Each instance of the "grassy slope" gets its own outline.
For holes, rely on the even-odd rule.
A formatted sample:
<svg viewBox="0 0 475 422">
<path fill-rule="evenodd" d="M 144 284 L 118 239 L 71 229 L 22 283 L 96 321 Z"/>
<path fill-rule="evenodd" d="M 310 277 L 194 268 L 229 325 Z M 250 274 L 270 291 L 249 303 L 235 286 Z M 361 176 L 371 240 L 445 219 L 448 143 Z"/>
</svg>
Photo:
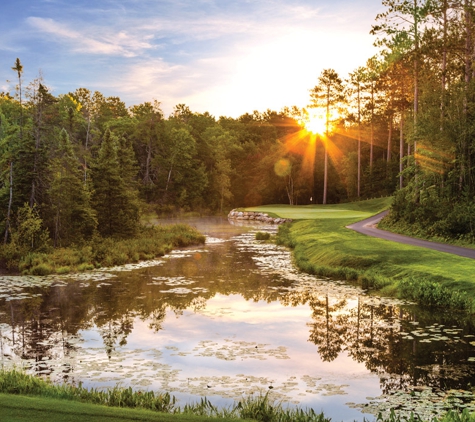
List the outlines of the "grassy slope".
<svg viewBox="0 0 475 422">
<path fill-rule="evenodd" d="M 295 247 L 294 253 L 298 266 L 306 271 L 317 274 L 331 276 L 345 276 L 349 279 L 362 278 L 379 280 L 379 287 L 387 283 L 386 292 L 394 292 L 397 288 L 396 283 L 398 279 L 410 276 L 414 276 L 441 283 L 446 287 L 466 291 L 470 295 L 475 295 L 475 284 L 472 279 L 475 272 L 475 261 L 470 259 L 422 248 L 405 245 L 366 236 L 345 228 L 345 226 L 375 214 L 389 207 L 390 197 L 374 200 L 362 201 L 354 203 L 325 206 L 321 205 L 301 207 L 282 206 L 280 205 L 251 208 L 247 210 L 275 213 L 283 217 L 307 220 L 295 221 L 288 234 L 288 242 Z"/>
<path fill-rule="evenodd" d="M 0 394 L 0 421 L 17 422 L 21 421 L 28 422 L 32 421 L 39 422 L 66 422 L 79 421 L 98 422 L 111 421 L 118 422 L 141 421 L 145 422 L 150 421 L 179 422 L 205 421 L 210 420 L 209 417 L 189 415 L 176 415 L 143 410 L 118 408 L 82 403 L 66 400 L 38 397 L 21 396 L 6 394 Z M 232 419 L 218 418 L 213 418 L 213 421 L 228 421 Z"/>
</svg>

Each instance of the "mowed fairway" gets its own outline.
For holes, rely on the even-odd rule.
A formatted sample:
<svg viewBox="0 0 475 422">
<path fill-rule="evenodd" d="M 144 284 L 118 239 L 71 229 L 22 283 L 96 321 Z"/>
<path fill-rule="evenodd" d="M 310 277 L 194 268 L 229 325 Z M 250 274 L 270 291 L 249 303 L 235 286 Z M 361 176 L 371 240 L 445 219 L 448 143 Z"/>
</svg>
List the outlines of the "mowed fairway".
<svg viewBox="0 0 475 422">
<path fill-rule="evenodd" d="M 108 407 L 99 405 L 82 403 L 68 400 L 55 399 L 42 397 L 33 397 L 5 394 L 0 394 L 0 421 L 5 422 L 73 422 L 77 421 L 98 422 L 103 422 L 107 421 L 116 422 L 123 422 L 138 421 L 145 422 L 149 421 L 174 422 L 203 422 L 211 419 L 205 416 L 183 415 L 178 415 L 155 412 L 148 410 L 131 409 Z M 212 421 L 223 422 L 232 420 L 225 418 L 213 418 Z"/>
<path fill-rule="evenodd" d="M 293 246 L 295 261 L 301 270 L 314 274 L 338 278 L 368 280 L 383 289 L 383 293 L 397 294 L 399 280 L 413 276 L 420 280 L 432 281 L 454 290 L 467 292 L 471 297 L 475 296 L 475 260 L 415 246 L 411 246 L 367 236 L 346 228 L 346 226 L 390 208 L 391 198 L 382 198 L 345 204 L 306 206 L 285 206 L 281 205 L 246 208 L 246 210 L 271 213 L 281 217 L 296 219 L 289 229 L 285 229 L 285 234 L 279 235 L 285 243 Z"/>
<path fill-rule="evenodd" d="M 302 206 L 280 205 L 267 205 L 263 206 L 246 208 L 246 211 L 262 212 L 275 214 L 281 218 L 302 219 L 335 219 L 362 220 L 389 208 L 391 203 L 391 198 L 383 198 L 379 199 L 342 204 L 322 205 L 306 205 Z"/>
</svg>

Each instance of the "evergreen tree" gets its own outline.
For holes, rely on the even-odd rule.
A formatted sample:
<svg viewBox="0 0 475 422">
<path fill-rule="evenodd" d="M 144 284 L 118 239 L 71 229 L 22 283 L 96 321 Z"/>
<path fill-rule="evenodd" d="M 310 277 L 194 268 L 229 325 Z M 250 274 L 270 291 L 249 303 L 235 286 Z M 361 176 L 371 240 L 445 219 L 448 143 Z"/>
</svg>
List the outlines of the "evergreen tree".
<svg viewBox="0 0 475 422">
<path fill-rule="evenodd" d="M 83 183 L 83 175 L 80 168 L 80 163 L 75 155 L 67 133 L 64 128 L 61 132 L 56 156 L 50 162 L 51 179 L 48 192 L 50 207 L 49 213 L 50 221 L 50 232 L 53 238 L 55 246 L 64 246 L 84 240 L 91 237 L 97 225 L 96 216 L 90 202 L 90 194 L 87 185 Z"/>
<path fill-rule="evenodd" d="M 139 221 L 139 209 L 136 198 L 137 191 L 128 184 L 123 175 L 118 153 L 119 143 L 108 128 L 104 135 L 97 157 L 92 166 L 92 176 L 94 189 L 92 198 L 93 206 L 97 213 L 98 226 L 98 230 L 101 235 L 106 236 L 128 237 L 134 235 L 138 227 Z"/>
<path fill-rule="evenodd" d="M 311 91 L 311 107 L 320 108 L 324 108 L 326 111 L 326 127 L 325 136 L 323 141 L 324 145 L 324 177 L 323 204 L 326 204 L 327 200 L 328 172 L 328 146 L 330 131 L 330 126 L 332 119 L 331 113 L 340 105 L 343 100 L 343 84 L 338 74 L 332 69 L 324 69 L 318 79 L 319 84 L 314 87 Z"/>
</svg>

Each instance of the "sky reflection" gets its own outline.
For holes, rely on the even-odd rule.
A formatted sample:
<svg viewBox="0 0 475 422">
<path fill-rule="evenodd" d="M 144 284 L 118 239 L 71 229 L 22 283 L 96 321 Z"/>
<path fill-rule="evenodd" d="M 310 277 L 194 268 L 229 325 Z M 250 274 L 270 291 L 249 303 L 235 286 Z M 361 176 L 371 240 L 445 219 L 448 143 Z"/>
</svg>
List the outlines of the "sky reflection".
<svg viewBox="0 0 475 422">
<path fill-rule="evenodd" d="M 372 403 L 391 400 L 378 398 L 383 393 L 428 389 L 441 397 L 450 393 L 450 389 L 462 389 L 475 380 L 474 364 L 475 356 L 474 330 L 471 322 L 438 312 L 433 314 L 391 299 L 372 297 L 356 287 L 303 274 L 292 266 L 290 253 L 284 248 L 256 241 L 254 229 L 224 224 L 219 219 L 216 226 L 205 221 L 207 233 L 214 241 L 202 247 L 172 253 L 151 266 L 106 270 L 64 278 L 0 278 L 0 349 L 2 366 L 22 365 L 32 372 L 51 377 L 54 381 L 81 382 L 88 387 L 103 388 L 119 384 L 137 389 L 168 391 L 179 399 L 181 405 L 207 396 L 214 405 L 228 405 L 244 396 L 269 392 L 274 399 L 324 412 L 334 420 L 363 420 L 363 405 L 376 414 L 379 408 Z M 258 229 L 275 230 L 275 226 Z M 192 220 L 200 228 L 200 220 Z"/>
</svg>

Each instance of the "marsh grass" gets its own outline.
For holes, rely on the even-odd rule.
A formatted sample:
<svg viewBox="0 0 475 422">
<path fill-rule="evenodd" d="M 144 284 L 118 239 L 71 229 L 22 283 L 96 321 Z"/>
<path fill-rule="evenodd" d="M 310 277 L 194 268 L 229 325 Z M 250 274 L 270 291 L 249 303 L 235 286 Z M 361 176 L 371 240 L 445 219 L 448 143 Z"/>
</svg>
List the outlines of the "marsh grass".
<svg viewBox="0 0 475 422">
<path fill-rule="evenodd" d="M 92 404 L 119 408 L 148 410 L 175 415 L 177 420 L 181 421 L 180 415 L 189 416 L 191 421 L 195 416 L 199 421 L 207 418 L 218 420 L 250 420 L 266 422 L 330 422 L 330 418 L 325 417 L 324 413 L 317 413 L 312 409 L 293 408 L 286 407 L 282 402 L 270 400 L 268 393 L 243 398 L 230 407 L 220 408 L 216 407 L 205 397 L 198 402 L 179 407 L 175 398 L 168 393 L 155 393 L 151 391 L 134 391 L 130 388 L 126 388 L 117 386 L 104 391 L 95 389 L 88 390 L 80 385 L 76 386 L 66 384 L 56 385 L 45 379 L 29 375 L 22 371 L 14 369 L 12 370 L 0 370 L 0 394 L 7 394 L 12 395 L 9 403 L 16 404 L 16 396 L 42 397 L 46 399 L 65 400 L 65 404 L 59 406 L 55 403 L 62 413 L 66 412 L 71 406 L 68 402 L 79 402 L 87 406 Z M 475 416 L 466 410 L 459 412 L 451 410 L 440 419 L 434 418 L 430 422 L 475 422 Z M 400 416 L 393 410 L 388 417 L 378 416 L 377 421 L 383 422 L 422 421 L 417 415 L 413 415 L 409 418 Z M 19 407 L 23 406 L 22 414 L 29 412 L 34 414 L 35 409 L 26 409 L 24 404 L 18 403 Z M 81 411 L 75 406 L 75 412 Z M 50 420 L 56 420 L 52 415 Z M 167 417 L 166 420 L 174 420 Z"/>
<path fill-rule="evenodd" d="M 134 391 L 130 388 L 125 388 L 117 386 L 107 390 L 87 389 L 81 386 L 73 386 L 68 384 L 56 385 L 47 380 L 29 375 L 21 370 L 0 370 L 0 393 L 7 394 L 38 396 L 59 399 L 78 401 L 85 403 L 102 405 L 114 407 L 146 409 L 160 412 L 178 414 L 204 416 L 211 418 L 252 419 L 259 421 L 280 422 L 326 422 L 331 420 L 324 417 L 323 413 L 317 414 L 311 409 L 287 409 L 279 402 L 275 402 L 269 399 L 268 394 L 244 398 L 230 407 L 220 408 L 213 405 L 206 397 L 195 403 L 187 404 L 182 408 L 178 407 L 175 398 L 168 393 L 155 393 L 151 391 Z"/>
<path fill-rule="evenodd" d="M 260 232 L 260 231 L 255 234 L 256 241 L 257 240 L 269 240 L 271 238 L 271 234 L 267 232 Z"/>
<path fill-rule="evenodd" d="M 18 265 L 19 271 L 26 275 L 46 275 L 54 273 L 61 274 L 69 272 L 81 272 L 100 267 L 108 267 L 152 259 L 164 255 L 176 247 L 182 247 L 205 243 L 205 238 L 196 229 L 184 224 L 175 224 L 177 225 L 143 227 L 137 236 L 129 239 L 95 238 L 87 244 L 68 248 L 58 248 L 49 253 L 29 253 L 21 259 Z"/>
</svg>

